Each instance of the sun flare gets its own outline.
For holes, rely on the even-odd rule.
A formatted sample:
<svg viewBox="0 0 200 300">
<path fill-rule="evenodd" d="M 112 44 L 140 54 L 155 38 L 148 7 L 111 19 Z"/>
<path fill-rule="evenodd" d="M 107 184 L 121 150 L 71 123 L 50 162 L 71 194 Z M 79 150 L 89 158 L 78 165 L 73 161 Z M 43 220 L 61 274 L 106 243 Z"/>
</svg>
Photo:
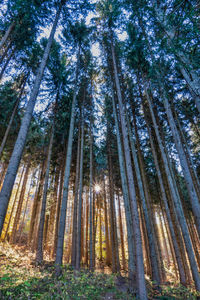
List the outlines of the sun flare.
<svg viewBox="0 0 200 300">
<path fill-rule="evenodd" d="M 101 190 L 101 189 L 100 185 L 96 184 L 95 183 L 94 190 L 95 188 L 95 192 L 99 193 Z"/>
</svg>

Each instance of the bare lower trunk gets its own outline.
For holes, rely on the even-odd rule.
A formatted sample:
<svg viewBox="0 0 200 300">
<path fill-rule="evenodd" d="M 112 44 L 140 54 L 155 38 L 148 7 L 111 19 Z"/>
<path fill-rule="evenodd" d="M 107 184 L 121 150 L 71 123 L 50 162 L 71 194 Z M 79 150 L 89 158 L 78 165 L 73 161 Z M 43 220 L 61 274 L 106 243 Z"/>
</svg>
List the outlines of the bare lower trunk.
<svg viewBox="0 0 200 300">
<path fill-rule="evenodd" d="M 106 190 L 105 179 L 103 181 L 103 189 L 104 197 L 103 195 L 104 201 L 104 212 L 105 228 L 105 234 L 106 250 L 106 263 L 107 265 L 111 265 L 111 258 L 110 241 L 109 236 L 108 221 L 107 204 Z"/>
<path fill-rule="evenodd" d="M 22 171 L 21 174 L 18 185 L 14 200 L 13 202 L 11 211 L 8 223 L 6 229 L 4 236 L 3 241 L 5 240 L 8 234 L 9 229 L 11 221 L 11 220 L 13 217 L 14 210 L 16 205 L 17 200 L 20 189 L 21 184 L 25 169 L 25 166 L 24 166 Z"/>
<path fill-rule="evenodd" d="M 78 221 L 77 232 L 77 236 L 76 259 L 76 269 L 78 270 L 80 269 L 81 257 L 81 241 L 82 215 L 82 203 L 83 203 L 82 199 L 83 181 L 83 160 L 84 142 L 84 126 L 83 111 L 82 110 L 82 115 L 81 134 L 81 140 L 80 159 L 80 168 L 79 175 L 80 173 L 79 188 L 79 193 L 78 212 Z M 82 109 L 83 110 L 83 106 Z"/>
<path fill-rule="evenodd" d="M 71 259 L 71 263 L 75 268 L 76 262 L 76 258 L 77 250 L 76 252 L 77 240 L 77 214 L 78 200 L 79 182 L 79 176 L 80 158 L 80 144 L 81 132 L 80 127 L 79 125 L 78 143 L 77 155 L 76 166 L 76 170 L 75 189 L 74 203 L 73 212 L 73 225 L 72 240 Z"/>
<path fill-rule="evenodd" d="M 93 255 L 93 131 L 92 122 L 92 118 L 91 116 L 90 129 L 90 178 L 89 195 L 90 193 L 89 200 L 89 232 L 90 230 L 89 237 L 89 267 L 92 272 L 94 268 Z"/>
<path fill-rule="evenodd" d="M 28 175 L 30 167 L 30 161 L 27 165 L 26 170 L 24 177 L 22 188 L 22 189 L 19 200 L 17 208 L 16 215 L 14 221 L 13 228 L 11 236 L 11 243 L 15 243 L 17 239 L 17 233 L 20 219 L 21 215 L 22 205 L 23 205 L 24 197 L 26 189 L 27 179 L 28 181 Z"/>
<path fill-rule="evenodd" d="M 173 200 L 176 211 L 178 218 L 179 224 L 180 224 L 187 251 L 188 256 L 190 263 L 191 268 L 193 277 L 195 284 L 197 290 L 200 291 L 200 280 L 198 272 L 197 264 L 195 258 L 188 230 L 186 221 L 184 215 L 180 197 L 177 190 L 174 182 L 173 179 L 169 165 L 168 159 L 162 143 L 157 123 L 155 119 L 154 113 L 152 107 L 151 99 L 150 99 L 148 91 L 146 87 L 146 82 L 145 85 L 145 91 L 147 98 L 149 106 L 150 112 L 154 126 L 155 131 L 161 154 L 163 162 L 163 167 L 164 167 L 170 189 L 171 197 Z"/>
<path fill-rule="evenodd" d="M 72 102 L 71 115 L 69 133 L 68 139 L 67 152 L 65 166 L 64 182 L 63 187 L 62 205 L 61 206 L 59 225 L 58 238 L 56 256 L 56 266 L 57 264 L 56 271 L 57 275 L 61 274 L 61 270 L 60 266 L 62 263 L 63 254 L 64 236 L 66 221 L 66 216 L 68 197 L 69 181 L 71 165 L 72 150 L 73 138 L 74 131 L 75 113 L 77 95 L 79 66 L 80 54 L 80 48 L 79 46 L 77 57 L 77 62 L 75 78 L 75 82 L 73 98 Z"/>
<path fill-rule="evenodd" d="M 128 238 L 128 243 L 129 263 L 129 277 L 131 281 L 135 281 L 136 275 L 136 269 L 135 267 L 136 263 L 134 255 L 134 241 L 132 215 L 130 206 L 130 202 L 128 188 L 127 176 L 125 166 L 124 158 L 121 140 L 119 127 L 115 105 L 114 92 L 112 88 L 112 103 L 114 115 L 116 130 L 117 136 L 117 140 L 118 154 L 120 169 L 120 173 L 122 185 L 122 189 L 124 202 L 126 218 L 126 222 Z"/>
<path fill-rule="evenodd" d="M 120 117 L 121 121 L 122 133 L 124 147 L 125 157 L 125 161 L 126 165 L 128 182 L 130 199 L 133 217 L 134 230 L 135 240 L 136 253 L 137 267 L 137 277 L 139 296 L 142 299 L 147 300 L 146 282 L 145 284 L 144 267 L 143 260 L 142 243 L 141 236 L 139 219 L 137 203 L 135 190 L 134 186 L 135 186 L 133 175 L 131 160 L 129 143 L 127 133 L 126 123 L 124 114 L 124 110 L 121 92 L 118 74 L 117 69 L 114 47 L 111 43 L 112 57 L 114 72 L 115 82 L 116 86 L 119 105 Z"/>
<path fill-rule="evenodd" d="M 43 236 L 45 218 L 46 202 L 47 197 L 47 193 L 49 177 L 50 165 L 52 150 L 54 135 L 54 124 L 53 122 L 50 139 L 48 152 L 47 157 L 47 162 L 45 176 L 43 192 L 42 203 L 41 211 L 40 216 L 39 226 L 38 230 L 38 234 L 37 239 L 38 237 L 37 245 L 36 258 L 36 262 L 41 263 L 43 260 L 43 240 L 44 234 Z"/>
</svg>

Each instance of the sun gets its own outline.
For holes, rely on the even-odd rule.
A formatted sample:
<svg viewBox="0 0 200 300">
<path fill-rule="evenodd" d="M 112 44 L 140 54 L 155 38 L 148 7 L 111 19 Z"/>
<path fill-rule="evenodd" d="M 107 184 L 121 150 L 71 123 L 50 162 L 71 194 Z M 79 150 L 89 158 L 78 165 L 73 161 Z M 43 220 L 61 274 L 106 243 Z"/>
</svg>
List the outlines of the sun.
<svg viewBox="0 0 200 300">
<path fill-rule="evenodd" d="M 95 183 L 94 189 L 96 193 L 98 193 L 102 190 L 101 189 L 100 185 L 96 184 Z"/>
</svg>

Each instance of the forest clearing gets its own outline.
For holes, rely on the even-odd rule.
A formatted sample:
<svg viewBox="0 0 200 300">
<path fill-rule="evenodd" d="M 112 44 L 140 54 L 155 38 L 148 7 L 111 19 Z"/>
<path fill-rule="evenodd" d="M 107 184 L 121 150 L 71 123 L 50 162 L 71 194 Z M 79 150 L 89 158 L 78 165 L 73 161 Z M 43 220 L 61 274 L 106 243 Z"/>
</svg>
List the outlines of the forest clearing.
<svg viewBox="0 0 200 300">
<path fill-rule="evenodd" d="M 171 299 L 200 299 L 200 68 L 200 6 L 197 0 L 143 0 L 139 1 L 125 0 L 43 0 L 1 0 L 0 5 L 0 299 L 138 299 L 142 300 Z"/>
</svg>

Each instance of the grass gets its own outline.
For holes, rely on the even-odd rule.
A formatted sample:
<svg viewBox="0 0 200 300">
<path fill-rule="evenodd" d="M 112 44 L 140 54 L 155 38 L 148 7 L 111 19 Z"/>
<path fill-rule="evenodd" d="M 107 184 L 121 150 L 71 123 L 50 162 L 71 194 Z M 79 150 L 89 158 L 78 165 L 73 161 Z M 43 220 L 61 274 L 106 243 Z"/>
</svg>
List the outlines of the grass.
<svg viewBox="0 0 200 300">
<path fill-rule="evenodd" d="M 84 299 L 91 300 L 112 299 L 131 300 L 135 299 L 134 295 L 131 290 L 126 279 L 114 275 L 98 273 L 92 273 L 87 270 L 75 271 L 69 266 L 64 266 L 63 269 L 62 276 L 57 279 L 54 275 L 54 268 L 53 264 L 47 263 L 37 268 L 33 263 L 34 257 L 31 253 L 24 249 L 23 251 L 18 247 L 13 248 L 9 245 L 0 244 L 0 300 L 9 299 L 9 300 L 16 299 L 53 299 L 60 300 L 67 299 L 73 300 Z M 166 300 L 175 299 L 188 299 L 193 300 L 197 299 L 197 294 L 193 291 L 181 286 L 163 286 L 162 293 L 153 290 L 150 282 L 148 282 L 149 300 L 160 299 Z"/>
</svg>

